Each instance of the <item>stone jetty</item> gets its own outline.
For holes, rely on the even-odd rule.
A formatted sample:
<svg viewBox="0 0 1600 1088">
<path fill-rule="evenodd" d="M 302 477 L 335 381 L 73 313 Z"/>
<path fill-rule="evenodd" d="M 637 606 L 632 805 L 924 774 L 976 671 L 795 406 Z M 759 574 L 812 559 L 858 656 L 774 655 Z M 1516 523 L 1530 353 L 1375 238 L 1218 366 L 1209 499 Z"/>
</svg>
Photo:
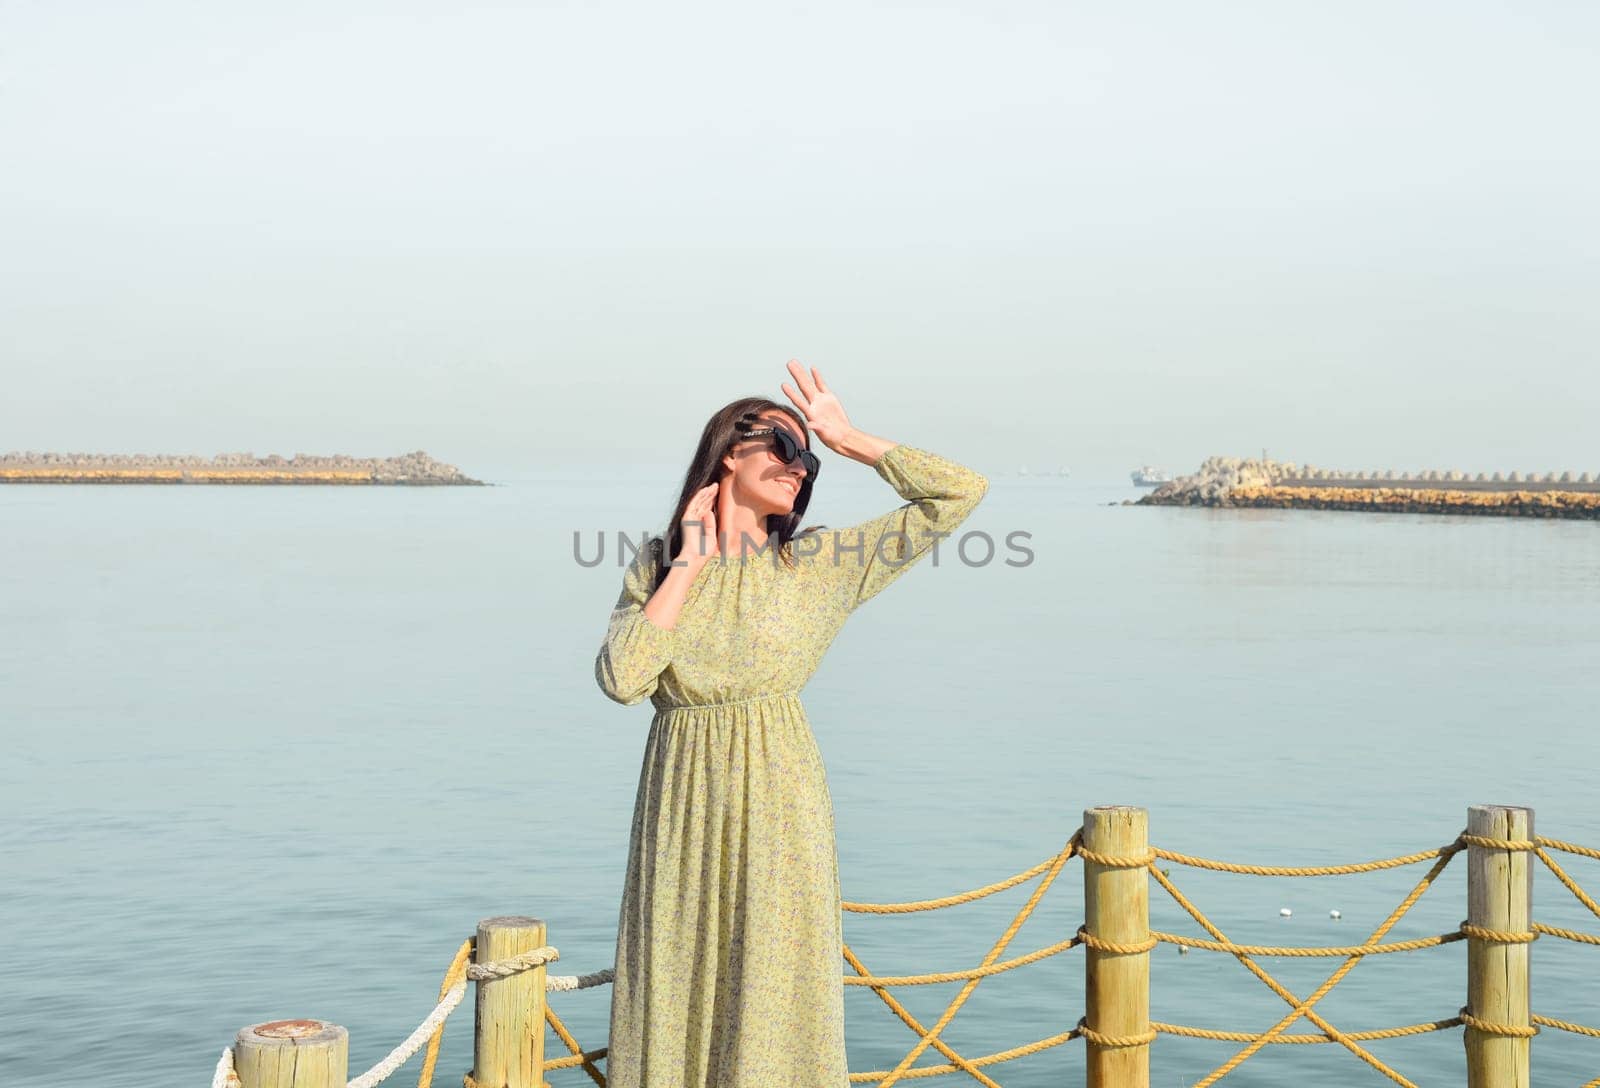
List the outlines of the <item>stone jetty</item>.
<svg viewBox="0 0 1600 1088">
<path fill-rule="evenodd" d="M 1293 508 L 1591 519 L 1600 520 L 1600 474 L 1574 472 L 1469 474 L 1458 471 L 1349 471 L 1264 459 L 1215 456 L 1207 459 L 1196 472 L 1157 487 L 1132 505 Z"/>
<path fill-rule="evenodd" d="M 45 453 L 11 452 L 0 457 L 0 483 L 156 484 L 481 486 L 483 482 L 466 476 L 456 466 L 436 461 L 422 450 L 390 458 L 361 458 L 342 455 L 323 456 L 300 453 L 289 459 L 274 455 L 259 458 L 251 453 L 220 454 L 210 458 L 177 455 Z"/>
</svg>

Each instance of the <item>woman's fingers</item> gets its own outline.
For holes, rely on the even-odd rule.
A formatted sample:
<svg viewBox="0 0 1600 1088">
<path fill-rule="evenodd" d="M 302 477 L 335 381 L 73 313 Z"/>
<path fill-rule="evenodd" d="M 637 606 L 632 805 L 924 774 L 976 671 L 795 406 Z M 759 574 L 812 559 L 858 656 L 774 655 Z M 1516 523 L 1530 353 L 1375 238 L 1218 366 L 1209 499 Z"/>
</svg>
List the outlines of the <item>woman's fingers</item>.
<svg viewBox="0 0 1600 1088">
<path fill-rule="evenodd" d="M 782 383 L 781 388 L 784 393 L 793 401 L 809 421 L 811 417 L 809 401 L 804 399 L 787 383 Z"/>
<path fill-rule="evenodd" d="M 815 398 L 817 390 L 806 370 L 796 359 L 790 359 L 786 365 L 798 386 L 808 400 Z"/>
<path fill-rule="evenodd" d="M 831 392 L 824 382 L 817 368 L 812 367 L 811 372 L 815 389 L 819 392 L 823 393 L 827 393 Z"/>
<path fill-rule="evenodd" d="M 697 490 L 686 505 L 683 519 L 685 536 L 688 546 L 700 554 L 716 554 L 716 520 L 714 502 L 719 486 L 716 482 Z"/>
</svg>

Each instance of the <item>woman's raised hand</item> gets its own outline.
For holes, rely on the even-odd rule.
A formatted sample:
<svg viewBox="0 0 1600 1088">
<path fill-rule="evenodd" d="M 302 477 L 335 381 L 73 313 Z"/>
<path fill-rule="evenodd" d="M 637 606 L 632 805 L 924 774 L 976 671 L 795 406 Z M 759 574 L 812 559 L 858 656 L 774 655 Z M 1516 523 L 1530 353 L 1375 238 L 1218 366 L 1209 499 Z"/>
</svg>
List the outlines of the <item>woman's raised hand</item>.
<svg viewBox="0 0 1600 1088">
<path fill-rule="evenodd" d="M 719 539 L 717 531 L 715 503 L 719 489 L 719 483 L 712 483 L 696 491 L 686 505 L 684 515 L 681 521 L 682 545 L 675 562 L 685 563 L 693 567 L 719 554 Z"/>
<path fill-rule="evenodd" d="M 853 428 L 838 398 L 827 386 L 816 368 L 811 367 L 809 375 L 797 360 L 792 359 L 787 362 L 787 368 L 799 387 L 798 391 L 786 382 L 781 385 L 783 391 L 801 411 L 810 429 L 822 443 L 831 450 L 838 451 L 838 444 Z"/>
</svg>

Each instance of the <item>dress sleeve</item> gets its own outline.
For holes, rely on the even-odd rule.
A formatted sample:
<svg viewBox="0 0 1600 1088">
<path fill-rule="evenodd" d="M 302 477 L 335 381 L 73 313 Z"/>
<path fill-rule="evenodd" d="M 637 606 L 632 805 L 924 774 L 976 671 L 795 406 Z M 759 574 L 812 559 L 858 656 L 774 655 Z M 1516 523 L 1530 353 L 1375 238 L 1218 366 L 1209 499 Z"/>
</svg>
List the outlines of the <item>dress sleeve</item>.
<svg viewBox="0 0 1600 1088">
<path fill-rule="evenodd" d="M 976 471 L 920 448 L 899 444 L 888 449 L 872 466 L 907 502 L 896 509 L 854 526 L 834 531 L 836 552 L 828 561 L 836 567 L 835 578 L 844 604 L 852 612 L 909 569 L 965 520 L 988 491 L 988 479 Z"/>
<path fill-rule="evenodd" d="M 624 705 L 635 705 L 656 691 L 660 675 L 673 660 L 675 630 L 659 627 L 644 614 L 643 608 L 653 592 L 654 542 L 651 546 L 641 550 L 625 573 L 622 590 L 611 614 L 606 635 L 595 660 L 595 677 L 600 688 L 608 697 Z"/>
</svg>

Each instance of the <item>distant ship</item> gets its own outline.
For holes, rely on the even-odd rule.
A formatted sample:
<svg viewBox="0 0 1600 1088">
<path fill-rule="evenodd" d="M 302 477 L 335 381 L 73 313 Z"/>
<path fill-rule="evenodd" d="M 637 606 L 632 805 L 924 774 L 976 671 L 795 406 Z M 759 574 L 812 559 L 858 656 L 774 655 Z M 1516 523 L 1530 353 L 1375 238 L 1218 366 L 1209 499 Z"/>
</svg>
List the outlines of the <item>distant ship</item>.
<svg viewBox="0 0 1600 1088">
<path fill-rule="evenodd" d="M 1144 465 L 1130 473 L 1132 482 L 1137 486 L 1146 487 L 1153 487 L 1164 483 L 1171 482 L 1171 476 L 1164 471 L 1149 465 Z"/>
<path fill-rule="evenodd" d="M 1061 477 L 1066 477 L 1070 475 L 1070 471 L 1068 467 L 1062 466 L 1057 470 L 1057 475 Z"/>
</svg>

